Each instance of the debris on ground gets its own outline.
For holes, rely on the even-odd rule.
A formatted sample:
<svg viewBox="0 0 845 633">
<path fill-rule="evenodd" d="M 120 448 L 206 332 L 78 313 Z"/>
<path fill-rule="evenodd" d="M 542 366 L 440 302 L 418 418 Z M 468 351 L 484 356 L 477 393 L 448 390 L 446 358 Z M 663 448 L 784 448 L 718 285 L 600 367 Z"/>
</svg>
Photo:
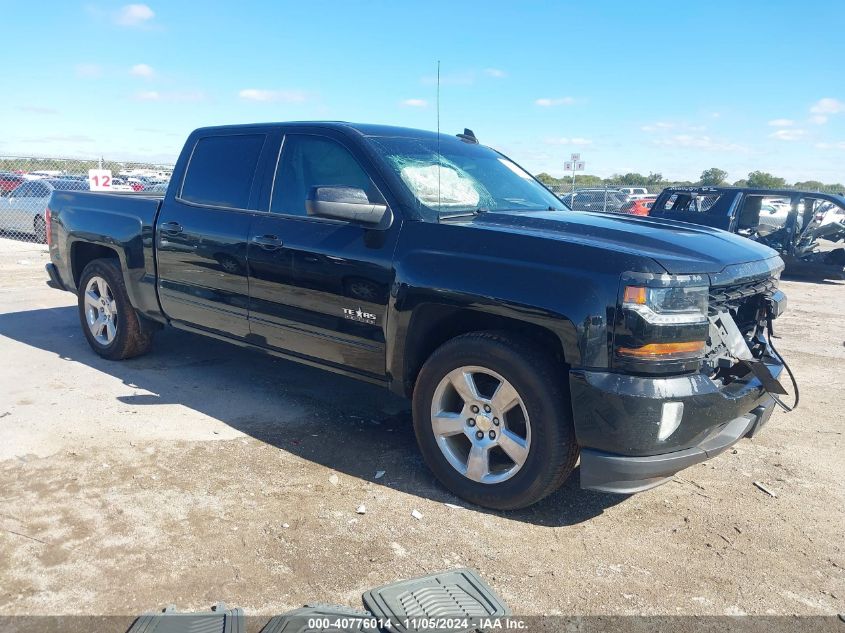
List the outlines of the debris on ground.
<svg viewBox="0 0 845 633">
<path fill-rule="evenodd" d="M 777 498 L 778 495 L 773 491 L 760 482 L 756 481 L 752 483 L 753 485 L 773 498 Z"/>
<path fill-rule="evenodd" d="M 336 473 L 335 475 L 334 473 L 329 476 L 329 481 L 333 486 L 337 486 L 339 482 L 339 478 Z"/>
<path fill-rule="evenodd" d="M 385 475 L 386 471 L 382 470 L 378 470 L 375 474 L 375 479 L 379 479 L 383 477 Z"/>
<path fill-rule="evenodd" d="M 416 520 L 421 520 L 423 516 L 422 513 L 415 509 L 414 509 L 411 514 L 413 518 L 418 519 Z"/>
<path fill-rule="evenodd" d="M 361 505 L 360 504 L 356 510 L 356 513 L 361 515 L 366 514 L 367 510 L 365 505 Z"/>
</svg>

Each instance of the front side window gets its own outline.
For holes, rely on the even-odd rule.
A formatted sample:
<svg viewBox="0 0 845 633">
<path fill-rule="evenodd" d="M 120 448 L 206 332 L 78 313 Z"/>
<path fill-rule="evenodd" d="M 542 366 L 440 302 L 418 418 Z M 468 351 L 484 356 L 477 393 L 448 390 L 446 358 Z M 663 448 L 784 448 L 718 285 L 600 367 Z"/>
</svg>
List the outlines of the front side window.
<svg viewBox="0 0 845 633">
<path fill-rule="evenodd" d="M 434 220 L 452 215 L 464 215 L 468 213 L 490 211 L 510 211 L 567 210 L 560 200 L 520 167 L 496 151 L 480 145 L 466 143 L 451 137 L 444 137 L 439 140 L 435 137 L 418 138 L 404 137 L 369 137 L 369 141 L 412 194 L 424 218 Z"/>
<path fill-rule="evenodd" d="M 273 213 L 306 216 L 305 201 L 312 188 L 318 186 L 344 186 L 358 188 L 365 192 L 369 201 L 377 204 L 382 203 L 381 195 L 365 171 L 347 149 L 337 142 L 329 138 L 304 134 L 287 134 L 283 142 L 279 164 L 274 183 L 270 209 Z"/>
<path fill-rule="evenodd" d="M 247 209 L 254 176 L 265 139 L 265 134 L 244 134 L 242 135 L 212 136 L 199 139 L 195 146 L 183 181 L 180 198 L 185 201 L 200 205 L 240 209 Z"/>
</svg>

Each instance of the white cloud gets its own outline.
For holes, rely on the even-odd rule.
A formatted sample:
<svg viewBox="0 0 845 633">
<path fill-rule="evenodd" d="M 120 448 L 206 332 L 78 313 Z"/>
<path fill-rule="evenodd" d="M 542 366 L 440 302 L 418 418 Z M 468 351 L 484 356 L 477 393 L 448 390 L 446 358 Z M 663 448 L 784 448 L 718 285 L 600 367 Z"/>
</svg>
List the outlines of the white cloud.
<svg viewBox="0 0 845 633">
<path fill-rule="evenodd" d="M 571 105 L 575 103 L 575 99 L 569 95 L 565 97 L 557 98 L 539 98 L 535 100 L 535 105 L 542 107 L 547 107 L 567 105 Z"/>
<path fill-rule="evenodd" d="M 155 13 L 147 4 L 129 4 L 122 7 L 114 16 L 114 21 L 119 25 L 132 27 L 141 26 L 146 24 L 155 17 Z"/>
<path fill-rule="evenodd" d="M 694 148 L 709 151 L 742 152 L 747 151 L 747 148 L 739 144 L 714 139 L 706 135 L 701 135 L 677 134 L 670 137 L 653 141 L 654 145 L 665 147 L 675 147 Z"/>
<path fill-rule="evenodd" d="M 83 63 L 75 65 L 75 72 L 77 77 L 86 78 L 100 78 L 103 74 L 103 69 L 99 64 L 93 63 Z"/>
<path fill-rule="evenodd" d="M 487 76 L 495 78 L 503 78 L 507 76 L 506 72 L 500 69 L 494 68 L 488 68 L 483 71 Z"/>
<path fill-rule="evenodd" d="M 822 98 L 810 108 L 810 112 L 816 114 L 835 114 L 845 112 L 845 102 L 832 98 Z"/>
<path fill-rule="evenodd" d="M 841 149 L 845 150 L 845 141 L 841 141 L 832 143 L 826 142 L 820 142 L 815 144 L 815 147 L 819 149 Z"/>
<path fill-rule="evenodd" d="M 161 99 L 161 94 L 157 91 L 152 90 L 148 91 L 142 91 L 138 92 L 134 95 L 134 99 L 140 101 L 157 101 Z"/>
<path fill-rule="evenodd" d="M 545 144 L 551 145 L 568 146 L 570 145 L 575 146 L 583 146 L 590 145 L 594 142 L 590 139 L 579 137 L 575 137 L 571 138 L 567 137 L 551 137 L 544 140 Z"/>
<path fill-rule="evenodd" d="M 777 119 L 771 120 L 768 123 L 769 126 L 781 128 L 794 126 L 795 122 L 790 119 L 781 118 Z"/>
<path fill-rule="evenodd" d="M 834 98 L 827 97 L 821 99 L 811 106 L 810 112 L 813 116 L 810 117 L 811 122 L 818 124 L 823 124 L 827 122 L 830 115 L 839 114 L 845 112 L 845 102 Z"/>
<path fill-rule="evenodd" d="M 409 107 L 424 108 L 428 106 L 428 102 L 426 100 L 417 98 L 410 98 L 402 101 L 401 105 Z"/>
<path fill-rule="evenodd" d="M 789 141 L 794 141 L 802 139 L 806 133 L 801 129 L 780 129 L 770 134 L 770 137 L 778 140 Z"/>
<path fill-rule="evenodd" d="M 94 139 L 88 136 L 80 135 L 67 135 L 59 134 L 57 135 L 48 135 L 21 139 L 22 142 L 27 143 L 90 143 L 94 142 Z"/>
<path fill-rule="evenodd" d="M 179 91 L 162 93 L 154 90 L 136 92 L 132 97 L 135 101 L 160 102 L 187 103 L 194 103 L 206 101 L 209 99 L 203 91 Z"/>
<path fill-rule="evenodd" d="M 301 103 L 307 100 L 307 95 L 304 91 L 298 90 L 273 90 L 249 88 L 238 91 L 238 95 L 241 99 L 249 101 L 264 102 Z"/>
<path fill-rule="evenodd" d="M 675 123 L 663 121 L 659 121 L 654 123 L 643 126 L 639 129 L 646 132 L 655 132 L 659 130 L 667 130 L 676 127 Z"/>
<path fill-rule="evenodd" d="M 150 66 L 143 63 L 132 65 L 129 71 L 130 75 L 146 78 L 152 78 L 155 74 L 154 69 Z"/>
</svg>

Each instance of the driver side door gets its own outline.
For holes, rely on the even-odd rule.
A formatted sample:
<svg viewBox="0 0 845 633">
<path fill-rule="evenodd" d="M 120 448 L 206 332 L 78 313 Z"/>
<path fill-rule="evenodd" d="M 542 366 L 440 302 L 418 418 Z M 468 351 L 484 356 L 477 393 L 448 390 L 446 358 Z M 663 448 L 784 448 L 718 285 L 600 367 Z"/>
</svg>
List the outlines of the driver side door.
<svg viewBox="0 0 845 633">
<path fill-rule="evenodd" d="M 251 228 L 248 249 L 250 300 L 249 311 L 251 337 L 254 343 L 334 367 L 382 379 L 386 370 L 385 330 L 391 286 L 394 276 L 392 256 L 400 225 L 397 217 L 387 229 L 378 229 L 351 221 L 310 216 L 306 213 L 306 198 L 313 187 L 338 185 L 363 189 L 371 202 L 384 203 L 384 197 L 374 181 L 371 164 L 339 135 L 328 131 L 321 133 L 302 133 L 298 131 L 283 136 L 267 212 L 255 217 Z"/>
</svg>

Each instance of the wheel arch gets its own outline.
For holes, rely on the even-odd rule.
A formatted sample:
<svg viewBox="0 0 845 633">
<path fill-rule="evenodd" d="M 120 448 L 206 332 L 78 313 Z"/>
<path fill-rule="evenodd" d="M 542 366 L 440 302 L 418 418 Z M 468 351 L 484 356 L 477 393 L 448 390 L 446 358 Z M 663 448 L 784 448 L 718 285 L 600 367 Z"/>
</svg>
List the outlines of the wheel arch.
<svg viewBox="0 0 845 633">
<path fill-rule="evenodd" d="M 549 352 L 559 365 L 566 365 L 569 357 L 562 335 L 545 326 L 511 316 L 463 307 L 430 303 L 417 306 L 410 317 L 402 349 L 402 394 L 408 397 L 412 395 L 416 379 L 422 366 L 435 350 L 449 340 L 468 333 L 483 331 L 496 331 L 519 337 Z"/>
</svg>

